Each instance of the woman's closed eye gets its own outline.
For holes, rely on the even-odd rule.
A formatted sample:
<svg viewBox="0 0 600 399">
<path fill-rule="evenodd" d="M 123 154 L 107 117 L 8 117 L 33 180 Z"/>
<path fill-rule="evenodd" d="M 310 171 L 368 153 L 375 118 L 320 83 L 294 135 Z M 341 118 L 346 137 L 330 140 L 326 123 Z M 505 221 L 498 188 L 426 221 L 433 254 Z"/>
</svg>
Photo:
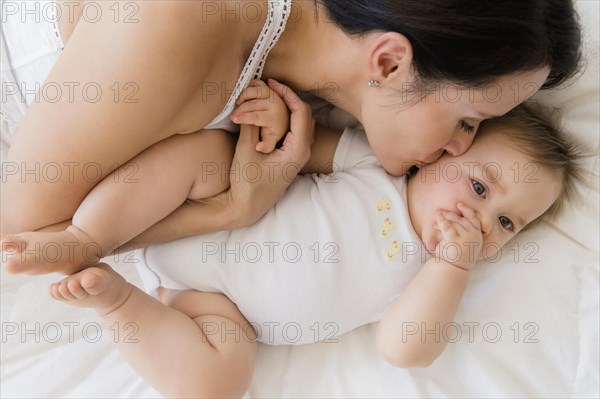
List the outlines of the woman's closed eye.
<svg viewBox="0 0 600 399">
<path fill-rule="evenodd" d="M 458 125 L 460 129 L 464 130 L 467 134 L 472 134 L 475 132 L 475 128 L 474 126 L 467 123 L 463 120 L 460 120 Z"/>
</svg>

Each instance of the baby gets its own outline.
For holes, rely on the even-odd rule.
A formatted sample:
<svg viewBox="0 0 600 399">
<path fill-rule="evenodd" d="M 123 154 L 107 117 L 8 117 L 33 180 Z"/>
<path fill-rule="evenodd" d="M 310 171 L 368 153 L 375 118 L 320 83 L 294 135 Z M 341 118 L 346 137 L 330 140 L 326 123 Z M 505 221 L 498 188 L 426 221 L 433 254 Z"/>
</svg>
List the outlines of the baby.
<svg viewBox="0 0 600 399">
<path fill-rule="evenodd" d="M 120 351 L 141 376 L 165 396 L 221 397 L 242 396 L 251 381 L 256 353 L 256 341 L 273 344 L 299 344 L 332 340 L 338 335 L 369 322 L 380 321 L 376 338 L 381 354 L 391 363 L 400 367 L 429 366 L 443 351 L 447 342 L 432 335 L 406 334 L 406 324 L 432 327 L 451 323 L 469 279 L 469 271 L 478 259 L 495 257 L 495 253 L 518 233 L 547 216 L 555 215 L 572 192 L 574 182 L 582 176 L 576 161 L 580 155 L 548 122 L 524 105 L 502 117 L 484 122 L 471 149 L 458 157 L 445 155 L 433 164 L 424 165 L 410 177 L 392 177 L 383 170 L 370 150 L 365 134 L 359 129 L 346 129 L 343 133 L 327 131 L 328 138 L 335 148 L 330 161 L 334 167 L 332 175 L 301 175 L 268 213 L 254 225 L 237 230 L 201 235 L 146 249 L 140 271 L 148 289 L 159 297 L 162 303 L 130 284 L 106 264 L 90 267 L 50 286 L 51 297 L 74 305 L 95 308 L 107 325 L 135 326 L 135 342 L 117 342 Z M 119 227 L 120 213 L 105 211 L 100 200 L 84 212 L 97 217 L 98 225 L 78 225 L 74 234 L 82 237 L 82 245 Z M 178 264 L 170 264 L 170 258 L 184 250 L 187 258 Z M 286 113 L 285 107 L 275 106 L 269 112 Z M 254 127 L 243 125 L 241 139 Z M 90 195 L 103 195 L 101 184 Z M 113 193 L 125 204 L 129 197 Z M 136 213 L 135 205 L 127 211 Z"/>
</svg>

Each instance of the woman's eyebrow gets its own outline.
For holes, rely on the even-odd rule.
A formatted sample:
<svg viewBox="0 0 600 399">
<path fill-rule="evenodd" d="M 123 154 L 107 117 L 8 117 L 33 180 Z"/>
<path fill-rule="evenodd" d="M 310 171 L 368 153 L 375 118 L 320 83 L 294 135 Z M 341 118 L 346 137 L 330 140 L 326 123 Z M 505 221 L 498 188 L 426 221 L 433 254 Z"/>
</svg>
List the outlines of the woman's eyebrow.
<svg viewBox="0 0 600 399">
<path fill-rule="evenodd" d="M 487 119 L 496 117 L 501 115 L 493 115 L 485 113 L 485 112 L 475 110 L 477 116 L 478 117 L 482 119 Z"/>
</svg>

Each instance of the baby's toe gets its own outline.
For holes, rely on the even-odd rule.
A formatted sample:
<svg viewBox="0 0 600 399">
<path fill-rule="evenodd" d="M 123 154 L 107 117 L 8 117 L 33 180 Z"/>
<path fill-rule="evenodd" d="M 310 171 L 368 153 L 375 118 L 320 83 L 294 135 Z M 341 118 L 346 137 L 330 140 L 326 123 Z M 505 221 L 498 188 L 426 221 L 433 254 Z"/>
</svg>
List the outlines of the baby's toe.
<svg viewBox="0 0 600 399">
<path fill-rule="evenodd" d="M 66 283 L 69 292 L 76 298 L 79 299 L 85 298 L 88 294 L 82 287 L 79 281 L 75 279 L 71 279 Z"/>
<path fill-rule="evenodd" d="M 59 294 L 61 295 L 62 299 L 72 301 L 77 299 L 69 290 L 68 285 L 68 281 L 62 281 L 59 283 L 58 290 Z"/>
<path fill-rule="evenodd" d="M 86 274 L 81 278 L 81 285 L 86 292 L 92 295 L 99 295 L 103 291 L 102 276 L 98 275 L 94 270 L 88 269 Z"/>
<path fill-rule="evenodd" d="M 52 298 L 56 300 L 62 299 L 60 297 L 60 295 L 58 292 L 58 283 L 51 283 L 48 288 L 48 292 L 51 298 Z"/>
</svg>

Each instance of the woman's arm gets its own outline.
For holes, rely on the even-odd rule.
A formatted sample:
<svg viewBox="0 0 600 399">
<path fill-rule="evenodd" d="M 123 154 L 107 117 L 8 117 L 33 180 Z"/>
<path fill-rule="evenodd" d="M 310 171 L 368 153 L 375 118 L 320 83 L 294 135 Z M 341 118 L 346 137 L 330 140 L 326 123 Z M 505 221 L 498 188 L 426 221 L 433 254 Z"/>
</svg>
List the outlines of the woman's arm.
<svg viewBox="0 0 600 399">
<path fill-rule="evenodd" d="M 231 200 L 227 191 L 207 200 L 197 201 L 188 200 L 171 214 L 148 229 L 137 237 L 120 248 L 130 250 L 193 235 L 203 234 L 216 231 L 236 229 L 244 227 L 252 223 L 261 210 L 254 210 L 255 216 L 242 206 L 235 205 Z M 321 126 L 315 126 L 316 137 L 312 146 L 310 159 L 300 173 L 332 173 L 332 167 L 333 155 L 337 146 L 341 133 L 335 130 Z M 291 180 L 288 178 L 281 180 L 281 184 L 275 185 L 269 189 L 270 194 L 275 197 L 281 195 Z M 281 168 L 282 164 L 278 164 L 276 169 L 272 171 L 274 176 L 283 176 Z M 257 197 L 253 199 L 248 198 L 245 202 L 249 203 L 260 201 Z M 256 152 L 257 160 L 247 162 L 255 162 L 262 158 L 260 154 Z M 289 162 L 294 162 L 290 157 Z"/>
<path fill-rule="evenodd" d="M 168 216 L 155 224 L 139 235 L 117 249 L 115 253 L 133 250 L 190 236 L 225 230 L 229 230 L 243 227 L 250 224 L 246 222 L 246 216 L 240 207 L 236 208 L 230 204 L 226 195 L 219 195 L 205 201 L 198 201 L 188 200 Z"/>
<path fill-rule="evenodd" d="M 331 128 L 320 125 L 316 125 L 315 130 L 315 139 L 313 144 L 311 147 L 311 157 L 304 167 L 302 168 L 301 173 L 305 174 L 310 173 L 317 173 L 328 174 L 333 173 L 333 161 L 335 152 L 341 136 L 342 132 Z"/>
</svg>

